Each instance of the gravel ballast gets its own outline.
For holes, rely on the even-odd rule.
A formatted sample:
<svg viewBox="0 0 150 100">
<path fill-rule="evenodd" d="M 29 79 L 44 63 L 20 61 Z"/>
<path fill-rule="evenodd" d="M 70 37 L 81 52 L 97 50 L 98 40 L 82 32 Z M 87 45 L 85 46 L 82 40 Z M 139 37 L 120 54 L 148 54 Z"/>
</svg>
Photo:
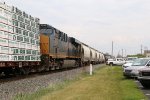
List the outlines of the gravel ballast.
<svg viewBox="0 0 150 100">
<path fill-rule="evenodd" d="M 4 83 L 0 83 L 0 100 L 11 100 L 18 94 L 33 93 L 41 89 L 48 87 L 50 85 L 56 84 L 57 82 L 57 84 L 63 82 L 65 80 L 67 80 L 72 79 L 76 77 L 83 72 L 87 72 L 89 69 L 89 67 L 84 68 L 82 67 L 80 68 L 78 68 L 74 69 L 61 72 L 53 73 L 45 75 L 41 75 L 30 78 L 27 78 L 14 81 Z M 96 65 L 92 67 L 95 68 L 93 69 L 103 66 L 101 65 Z"/>
</svg>

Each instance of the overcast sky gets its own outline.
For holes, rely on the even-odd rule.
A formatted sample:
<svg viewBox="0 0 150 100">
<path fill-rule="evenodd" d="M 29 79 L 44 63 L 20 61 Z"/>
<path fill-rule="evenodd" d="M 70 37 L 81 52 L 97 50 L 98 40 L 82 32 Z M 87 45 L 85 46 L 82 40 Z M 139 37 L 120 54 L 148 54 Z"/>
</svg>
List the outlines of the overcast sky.
<svg viewBox="0 0 150 100">
<path fill-rule="evenodd" d="M 32 15 L 40 18 L 41 19 L 41 23 L 44 23 L 49 24 L 61 30 L 66 33 L 70 36 L 72 36 L 85 43 L 105 53 L 106 52 L 111 53 L 111 42 L 114 41 L 114 50 L 115 54 L 121 53 L 121 49 L 125 49 L 127 54 L 131 54 L 140 53 L 140 49 L 142 44 L 144 49 L 150 48 L 150 0 L 2 0 L 0 1 L 5 1 L 7 4 L 16 6 L 20 9 Z"/>
</svg>

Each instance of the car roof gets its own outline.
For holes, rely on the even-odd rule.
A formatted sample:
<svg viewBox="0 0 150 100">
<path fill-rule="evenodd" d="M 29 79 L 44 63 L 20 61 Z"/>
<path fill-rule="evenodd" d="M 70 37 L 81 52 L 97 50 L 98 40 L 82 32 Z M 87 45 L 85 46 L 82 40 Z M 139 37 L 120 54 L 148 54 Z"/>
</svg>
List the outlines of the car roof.
<svg viewBox="0 0 150 100">
<path fill-rule="evenodd" d="M 129 58 L 139 58 L 137 57 L 126 57 Z"/>
<path fill-rule="evenodd" d="M 138 58 L 141 59 L 150 59 L 150 58 Z"/>
<path fill-rule="evenodd" d="M 144 59 L 142 60 L 146 59 L 144 60 L 150 60 L 150 58 L 140 58 L 138 59 Z"/>
</svg>

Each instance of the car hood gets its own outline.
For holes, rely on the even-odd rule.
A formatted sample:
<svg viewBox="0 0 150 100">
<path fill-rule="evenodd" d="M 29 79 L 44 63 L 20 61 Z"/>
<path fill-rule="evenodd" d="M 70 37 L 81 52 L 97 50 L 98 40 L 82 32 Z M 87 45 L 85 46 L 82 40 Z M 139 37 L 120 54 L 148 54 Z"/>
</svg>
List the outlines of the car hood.
<svg viewBox="0 0 150 100">
<path fill-rule="evenodd" d="M 124 69 L 127 70 L 139 70 L 147 67 L 145 66 L 131 66 Z"/>
<path fill-rule="evenodd" d="M 128 63 L 124 64 L 124 66 L 131 66 L 133 64 L 131 63 Z"/>
<path fill-rule="evenodd" d="M 150 72 L 150 67 L 148 67 L 140 69 L 140 71 L 145 72 Z"/>
<path fill-rule="evenodd" d="M 126 61 L 126 63 L 133 63 L 133 61 Z"/>
</svg>

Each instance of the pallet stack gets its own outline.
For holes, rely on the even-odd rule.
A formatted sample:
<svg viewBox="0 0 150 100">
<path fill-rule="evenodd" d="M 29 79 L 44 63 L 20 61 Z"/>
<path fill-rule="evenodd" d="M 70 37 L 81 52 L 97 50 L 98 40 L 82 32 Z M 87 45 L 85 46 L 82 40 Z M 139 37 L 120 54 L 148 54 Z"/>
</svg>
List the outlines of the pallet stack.
<svg viewBox="0 0 150 100">
<path fill-rule="evenodd" d="M 12 7 L 0 2 L 0 61 L 40 61 L 40 48 L 39 41 L 40 43 L 39 30 L 39 26 L 40 20 L 31 16 L 15 7 Z"/>
</svg>

